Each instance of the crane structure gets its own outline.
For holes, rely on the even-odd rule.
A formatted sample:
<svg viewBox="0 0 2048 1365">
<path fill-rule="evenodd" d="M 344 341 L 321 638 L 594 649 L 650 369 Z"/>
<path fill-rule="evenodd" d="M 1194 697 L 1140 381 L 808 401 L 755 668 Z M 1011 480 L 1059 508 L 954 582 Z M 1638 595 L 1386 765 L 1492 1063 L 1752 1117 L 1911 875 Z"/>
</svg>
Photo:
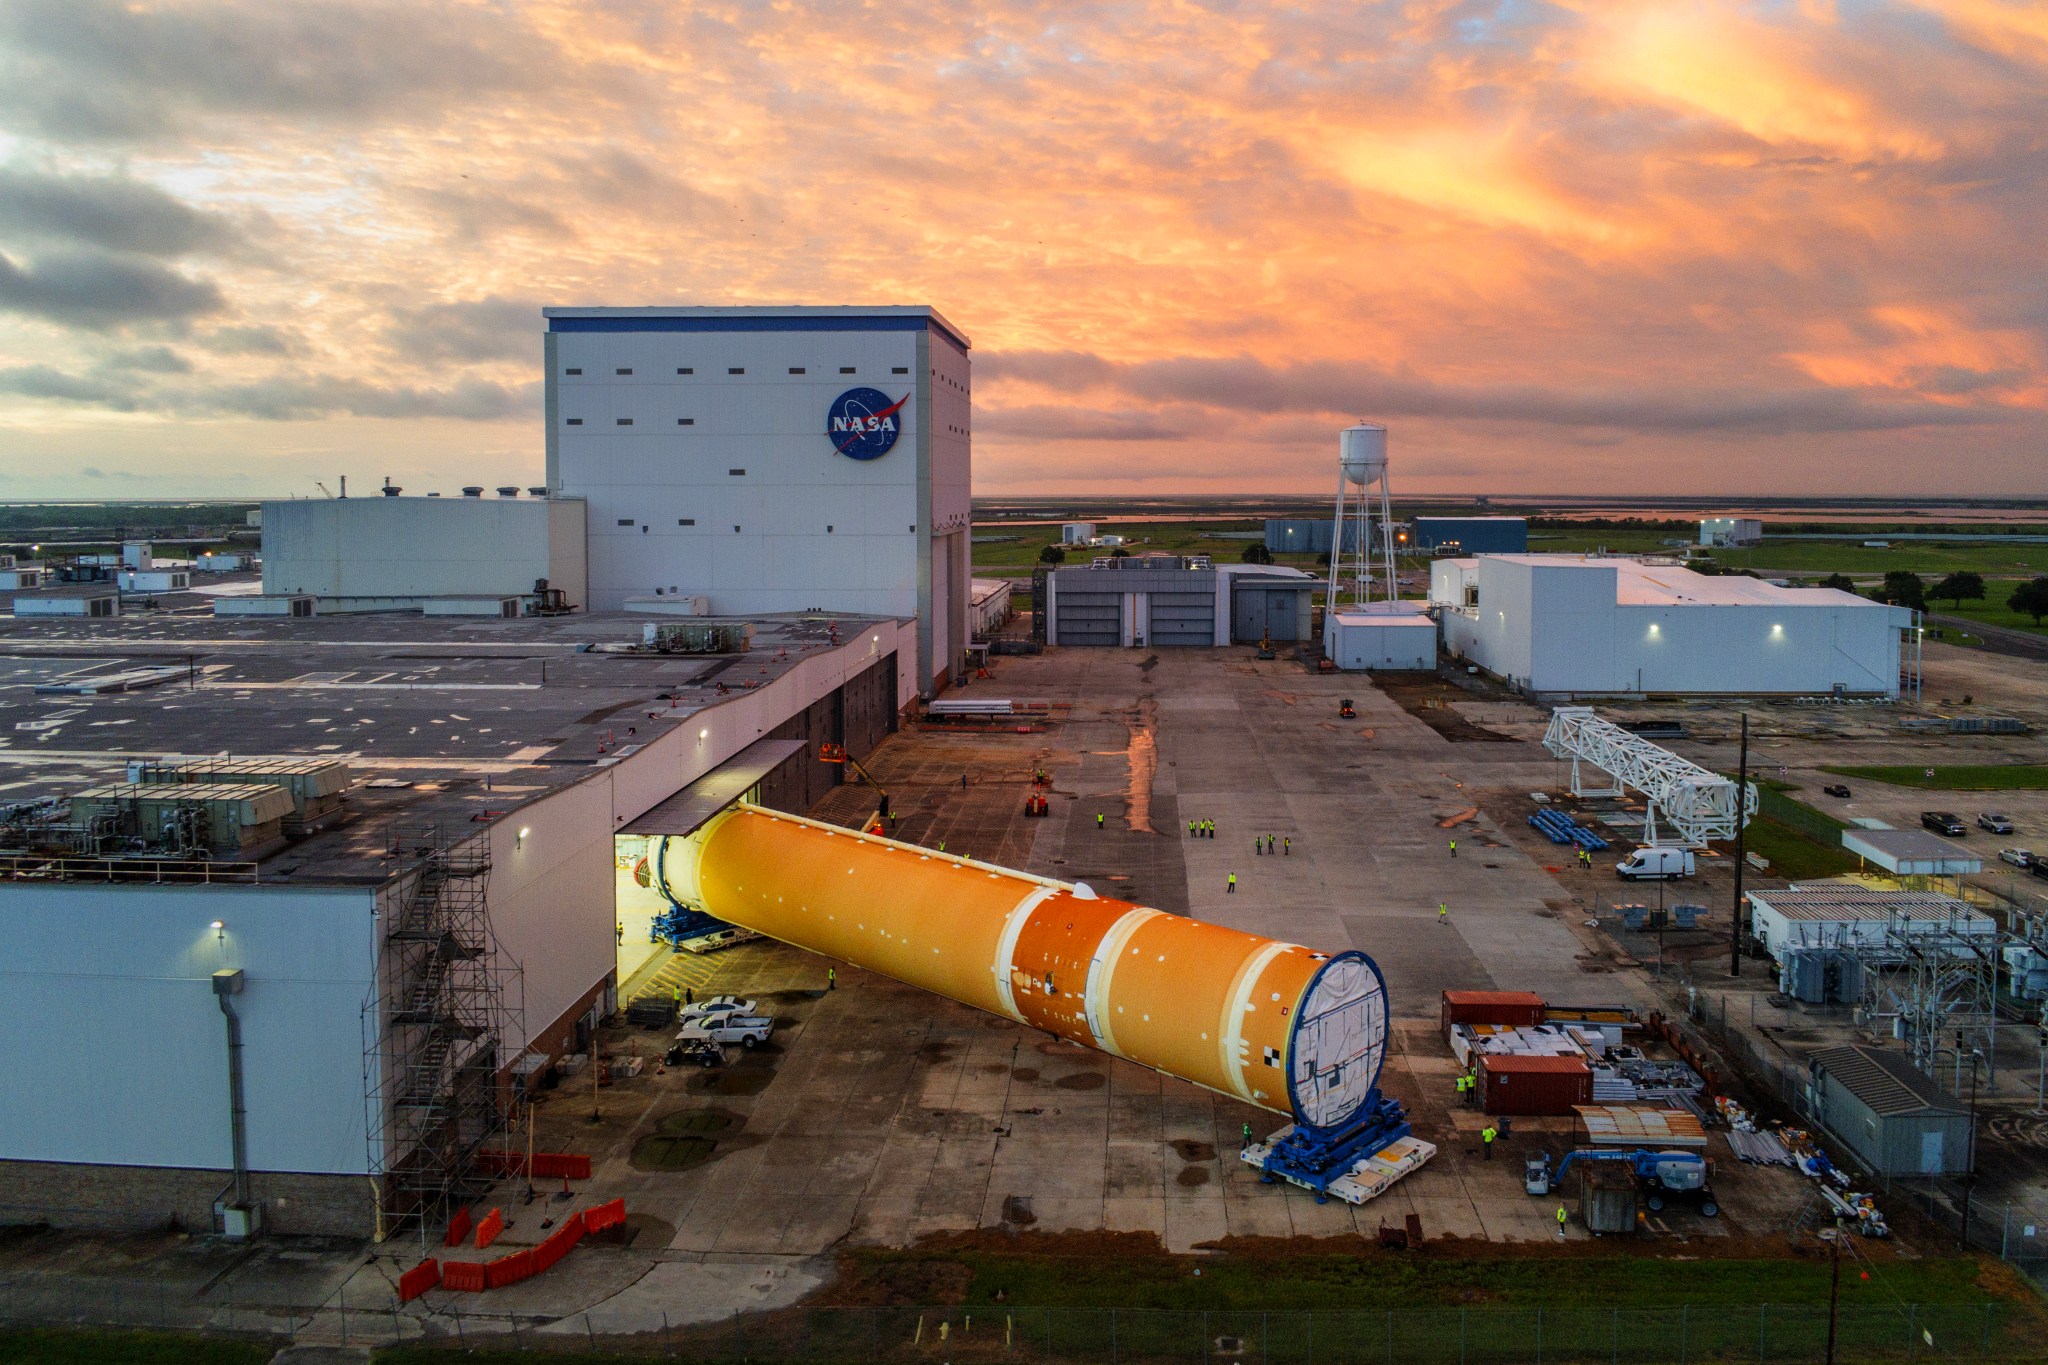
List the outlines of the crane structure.
<svg viewBox="0 0 2048 1365">
<path fill-rule="evenodd" d="M 1738 815 L 1736 782 L 1712 772 L 1599 717 L 1591 707 L 1575 706 L 1555 708 L 1543 744 L 1555 757 L 1572 761 L 1570 789 L 1574 796 L 1620 797 L 1631 786 L 1646 798 L 1644 843 L 1654 846 L 1673 841 L 1696 849 L 1711 840 L 1734 838 L 1739 822 L 1745 826 L 1756 813 L 1758 798 L 1754 783 L 1745 786 Z M 1592 785 L 1585 777 L 1586 766 L 1607 774 L 1605 785 Z M 1663 837 L 1658 826 L 1660 809 L 1672 839 Z"/>
</svg>

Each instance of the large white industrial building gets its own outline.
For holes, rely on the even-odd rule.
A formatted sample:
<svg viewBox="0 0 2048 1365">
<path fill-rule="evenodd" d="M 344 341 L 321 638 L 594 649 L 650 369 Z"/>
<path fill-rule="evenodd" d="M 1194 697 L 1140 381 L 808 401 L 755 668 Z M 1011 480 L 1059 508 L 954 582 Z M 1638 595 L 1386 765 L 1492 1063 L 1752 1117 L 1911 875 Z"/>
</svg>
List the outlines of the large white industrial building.
<svg viewBox="0 0 2048 1365">
<path fill-rule="evenodd" d="M 811 609 L 918 620 L 917 677 L 925 690 L 946 685 L 969 639 L 971 420 L 969 342 L 930 307 L 654 308 L 545 308 L 547 483 L 555 491 L 588 500 L 589 605 L 611 611 L 656 593 L 706 598 L 712 615 L 746 615 Z"/>
<path fill-rule="evenodd" d="M 1748 576 L 1701 575 L 1677 563 L 1569 555 L 1500 555 L 1434 561 L 1429 600 L 1441 617 L 1446 650 L 1527 692 L 1556 698 L 1658 694 L 1854 695 L 1896 697 L 1901 690 L 1902 632 L 1915 626 L 1914 613 L 1829 588 L 1783 588 Z"/>
</svg>

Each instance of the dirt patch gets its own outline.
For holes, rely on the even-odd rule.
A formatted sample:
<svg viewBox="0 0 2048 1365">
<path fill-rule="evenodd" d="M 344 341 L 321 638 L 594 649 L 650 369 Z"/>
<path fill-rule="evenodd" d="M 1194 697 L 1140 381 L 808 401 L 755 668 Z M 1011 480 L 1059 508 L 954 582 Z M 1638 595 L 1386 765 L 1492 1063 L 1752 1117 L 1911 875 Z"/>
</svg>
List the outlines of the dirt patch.
<svg viewBox="0 0 2048 1365">
<path fill-rule="evenodd" d="M 1454 702 L 1472 700 L 1466 692 L 1433 675 L 1414 674 L 1401 676 L 1372 676 L 1371 683 L 1409 714 L 1450 742 L 1517 742 L 1515 737 L 1487 729 L 1470 721 L 1454 709 Z"/>
<path fill-rule="evenodd" d="M 734 1115 L 713 1109 L 693 1109 L 671 1114 L 657 1121 L 652 1131 L 635 1142 L 630 1159 L 634 1169 L 645 1171 L 680 1171 L 704 1164 L 712 1159 L 721 1138 L 736 1131 L 741 1121 Z"/>
<path fill-rule="evenodd" d="M 1217 1149 L 1211 1144 L 1187 1139 L 1173 1140 L 1170 1146 L 1183 1161 L 1192 1162 L 1212 1160 L 1217 1156 Z"/>
<path fill-rule="evenodd" d="M 1176 1184 L 1182 1187 L 1193 1188 L 1208 1185 L 1212 1177 L 1212 1172 L 1207 1166 L 1191 1165 L 1183 1168 L 1176 1176 Z"/>
<path fill-rule="evenodd" d="M 1106 1085 L 1106 1076 L 1099 1072 L 1082 1072 L 1063 1077 L 1054 1083 L 1057 1088 L 1072 1091 L 1089 1091 L 1101 1088 Z"/>
<path fill-rule="evenodd" d="M 733 1096 L 754 1096 L 762 1093 L 774 1076 L 769 1071 L 723 1067 L 709 1070 L 691 1080 L 690 1088 L 697 1093 Z"/>
<path fill-rule="evenodd" d="M 1139 699 L 1137 717 L 1131 724 L 1127 753 L 1128 773 L 1126 800 L 1126 824 L 1134 832 L 1157 833 L 1150 821 L 1151 792 L 1157 765 L 1156 733 L 1157 729 L 1157 703 L 1152 697 Z"/>
<path fill-rule="evenodd" d="M 859 1276 L 844 1275 L 825 1300 L 836 1306 L 871 1307 L 898 1306 L 939 1306 L 962 1303 L 974 1276 L 972 1268 L 959 1262 L 937 1258 L 889 1260 L 863 1264 Z"/>
<path fill-rule="evenodd" d="M 952 1053 L 952 1044 L 945 1042 L 930 1042 L 921 1046 L 917 1052 L 918 1059 L 929 1064 L 937 1064 L 950 1060 Z"/>
<path fill-rule="evenodd" d="M 1016 1080 L 1028 1082 L 1035 1082 L 1040 1079 L 1041 1072 L 1037 1069 L 1029 1067 L 1019 1067 L 1013 1069 L 1011 1073 Z"/>
</svg>

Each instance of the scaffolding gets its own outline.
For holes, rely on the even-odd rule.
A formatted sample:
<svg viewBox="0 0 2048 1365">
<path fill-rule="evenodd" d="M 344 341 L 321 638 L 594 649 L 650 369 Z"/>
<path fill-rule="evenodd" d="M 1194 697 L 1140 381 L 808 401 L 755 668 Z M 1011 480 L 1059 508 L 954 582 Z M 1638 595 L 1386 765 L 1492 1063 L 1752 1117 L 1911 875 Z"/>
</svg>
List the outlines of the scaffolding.
<svg viewBox="0 0 2048 1365">
<path fill-rule="evenodd" d="M 1945 1057 L 1954 1065 L 1960 1087 L 1964 1059 L 1975 1049 L 1986 1061 L 1987 1091 L 1996 1091 L 1997 993 L 2002 936 L 1983 913 L 1961 905 L 1942 918 L 1928 918 L 1925 910 L 1892 910 L 1882 942 L 1866 941 L 1857 951 L 1862 967 L 1864 1017 L 1867 1023 L 1888 1019 L 1915 1067 L 1936 1077 Z"/>
<path fill-rule="evenodd" d="M 1620 797 L 1630 785 L 1646 797 L 1644 843 L 1655 847 L 1664 842 L 1657 823 L 1660 809 L 1680 845 L 1703 848 L 1708 841 L 1734 839 L 1738 820 L 1745 826 L 1757 811 L 1757 787 L 1748 783 L 1738 803 L 1735 782 L 1703 768 L 1631 732 L 1597 717 L 1592 707 L 1564 706 L 1555 708 L 1543 741 L 1554 757 L 1572 760 L 1570 788 L 1573 797 Z M 1609 781 L 1596 785 L 1586 779 L 1582 765 L 1606 773 Z"/>
<path fill-rule="evenodd" d="M 515 1059 L 509 1021 L 523 1015 L 523 982 L 518 966 L 502 952 L 492 930 L 488 908 L 489 854 L 483 834 L 447 842 L 438 827 L 392 831 L 388 844 L 394 856 L 413 860 L 412 871 L 387 888 L 380 901 L 379 994 L 364 1005 L 364 1074 L 370 1166 L 384 1232 L 415 1221 L 423 1234 L 487 1191 L 494 1178 L 479 1170 L 478 1153 L 500 1145 L 510 1115 L 500 1079 Z"/>
</svg>

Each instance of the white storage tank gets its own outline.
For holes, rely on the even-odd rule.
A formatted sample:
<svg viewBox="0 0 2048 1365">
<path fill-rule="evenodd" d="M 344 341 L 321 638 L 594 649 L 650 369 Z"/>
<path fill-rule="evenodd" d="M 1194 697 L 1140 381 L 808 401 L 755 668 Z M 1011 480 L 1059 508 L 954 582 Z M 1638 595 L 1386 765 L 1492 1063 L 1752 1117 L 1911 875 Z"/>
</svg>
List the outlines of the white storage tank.
<svg viewBox="0 0 2048 1365">
<path fill-rule="evenodd" d="M 1340 432 L 1340 463 L 1344 477 L 1351 483 L 1362 488 L 1383 480 L 1387 470 L 1387 428 L 1378 424 L 1360 423 Z"/>
</svg>

